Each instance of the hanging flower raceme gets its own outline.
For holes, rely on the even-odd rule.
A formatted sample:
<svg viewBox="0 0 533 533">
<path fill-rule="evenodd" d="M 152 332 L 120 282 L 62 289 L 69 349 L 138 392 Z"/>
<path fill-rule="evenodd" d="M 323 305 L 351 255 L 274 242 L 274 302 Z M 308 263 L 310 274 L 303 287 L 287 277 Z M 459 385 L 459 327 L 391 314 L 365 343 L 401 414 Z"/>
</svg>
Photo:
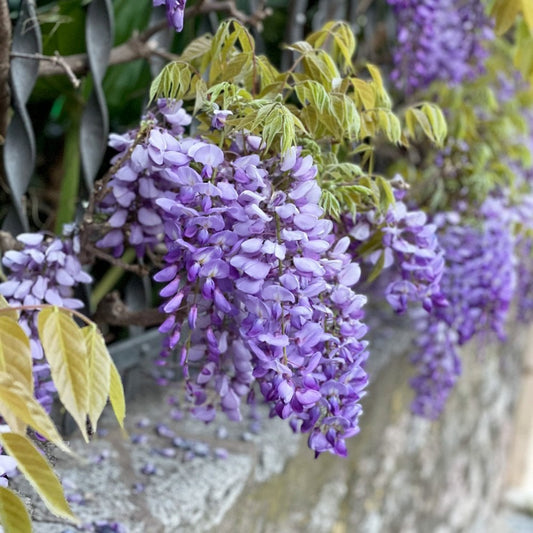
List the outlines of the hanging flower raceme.
<svg viewBox="0 0 533 533">
<path fill-rule="evenodd" d="M 121 160 L 131 149 L 131 154 L 112 177 L 108 185 L 109 191 L 97 207 L 97 214 L 107 216 L 107 230 L 104 236 L 96 243 L 98 247 L 109 249 L 115 257 L 121 256 L 126 245 L 134 247 L 139 257 L 143 257 L 147 249 L 152 250 L 163 241 L 164 230 L 161 210 L 155 201 L 171 193 L 176 186 L 173 168 L 192 162 L 193 158 L 179 150 L 179 142 L 185 126 L 189 125 L 192 119 L 181 106 L 181 102 L 168 102 L 163 99 L 158 101 L 158 107 L 163 120 L 160 124 L 155 116 L 147 116 L 141 129 L 131 131 L 123 135 L 111 135 L 109 145 L 118 151 L 110 163 Z"/>
<path fill-rule="evenodd" d="M 482 73 L 484 60 L 489 55 L 484 44 L 493 37 L 492 22 L 485 12 L 485 7 L 482 0 L 388 0 L 394 11 L 397 27 L 397 44 L 393 55 L 394 69 L 391 76 L 399 89 L 409 93 L 425 88 L 436 80 L 454 84 L 477 77 Z"/>
<path fill-rule="evenodd" d="M 162 211 L 168 252 L 165 257 L 166 267 L 155 275 L 156 281 L 167 283 L 160 293 L 165 299 L 162 309 L 168 316 L 160 329 L 167 334 L 167 351 L 179 346 L 189 395 L 194 402 L 193 414 L 204 420 L 213 420 L 217 404 L 231 419 L 239 419 L 242 400 L 252 401 L 254 382 L 272 409 L 271 414 L 289 420 L 293 429 L 309 433 L 309 445 L 317 454 L 326 451 L 346 455 L 345 439 L 358 432 L 359 402 L 367 382 L 364 364 L 367 356 L 362 308 L 366 299 L 352 290 L 359 278 L 360 270 L 347 253 L 349 238 L 335 239 L 332 221 L 324 218 L 319 202 L 321 191 L 315 179 L 317 169 L 310 156 L 302 156 L 300 149 L 291 149 L 284 157 L 262 158 L 262 139 L 250 136 L 235 140 L 226 152 L 204 139 L 186 138 L 167 143 L 163 148 L 162 161 L 171 161 L 164 174 L 174 185 L 174 193 L 165 195 L 154 202 Z"/>
<path fill-rule="evenodd" d="M 493 333 L 502 341 L 505 337 L 504 325 L 517 284 L 516 273 L 515 236 L 513 232 L 513 223 L 518 214 L 502 200 L 488 197 L 479 211 L 479 225 L 469 224 L 456 212 L 436 216 L 436 223 L 441 229 L 439 240 L 445 251 L 446 265 L 441 282 L 442 290 L 449 303 L 448 307 L 435 307 L 431 313 L 420 314 L 415 318 L 420 335 L 417 340 L 418 348 L 411 360 L 416 365 L 418 375 L 411 381 L 417 395 L 411 407 L 415 413 L 431 418 L 438 417 L 452 388 L 460 374 L 461 366 L 457 348 L 475 336 Z"/>
<path fill-rule="evenodd" d="M 394 189 L 395 203 L 389 207 L 385 214 L 379 214 L 374 210 L 358 214 L 355 221 L 349 217 L 345 217 L 345 224 L 354 242 L 356 256 L 364 253 L 364 248 L 369 242 L 374 244 L 372 250 L 360 259 L 372 264 L 379 264 L 385 271 L 382 279 L 387 280 L 383 295 L 396 313 L 403 313 L 407 310 L 409 303 L 420 303 L 428 313 L 435 306 L 440 307 L 448 305 L 440 285 L 444 267 L 444 253 L 437 238 L 435 225 L 429 222 L 425 213 L 418 210 L 409 210 L 403 200 L 405 193 L 403 178 L 396 176 L 392 182 L 397 184 Z"/>
<path fill-rule="evenodd" d="M 83 271 L 78 259 L 79 247 L 78 237 L 61 239 L 56 237 L 50 237 L 42 233 L 27 233 L 17 236 L 22 249 L 6 251 L 1 261 L 8 271 L 7 280 L 0 284 L 0 292 L 13 306 L 30 306 L 48 304 L 74 309 L 83 308 L 83 302 L 73 297 L 73 290 L 79 283 L 89 283 L 93 280 L 90 275 Z M 45 360 L 37 329 L 37 313 L 33 311 L 22 312 L 19 323 L 29 337 L 32 356 L 34 360 L 33 372 L 35 383 L 35 395 L 46 409 L 50 409 L 55 388 L 50 378 L 49 367 Z"/>
</svg>

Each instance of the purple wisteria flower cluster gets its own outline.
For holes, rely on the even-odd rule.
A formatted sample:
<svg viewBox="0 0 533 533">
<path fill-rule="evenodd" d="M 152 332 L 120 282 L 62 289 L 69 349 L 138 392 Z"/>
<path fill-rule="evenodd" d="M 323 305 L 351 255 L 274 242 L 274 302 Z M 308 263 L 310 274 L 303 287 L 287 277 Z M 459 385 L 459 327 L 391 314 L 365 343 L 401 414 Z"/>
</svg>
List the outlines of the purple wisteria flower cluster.
<svg viewBox="0 0 533 533">
<path fill-rule="evenodd" d="M 441 246 L 445 249 L 446 265 L 441 281 L 442 290 L 449 303 L 448 307 L 435 307 L 430 314 L 416 313 L 414 318 L 419 332 L 417 340 L 418 348 L 411 360 L 417 368 L 417 375 L 411 383 L 417 394 L 412 406 L 414 413 L 433 419 L 439 417 L 447 398 L 461 371 L 458 347 L 476 336 L 494 334 L 502 341 L 505 337 L 504 325 L 517 285 L 515 248 L 517 239 L 513 233 L 513 224 L 516 219 L 516 212 L 507 206 L 506 201 L 489 197 L 480 208 L 478 224 L 468 223 L 457 211 L 435 216 L 435 222 L 441 229 L 439 236 Z"/>
<path fill-rule="evenodd" d="M 153 0 L 153 6 L 160 6 L 165 5 L 168 24 L 174 28 L 178 32 L 182 31 L 183 27 L 185 6 L 186 6 L 186 0 Z"/>
<path fill-rule="evenodd" d="M 186 155 L 189 160 L 168 170 L 177 186 L 174 196 L 161 198 L 155 201 L 165 212 L 165 233 L 168 250 L 165 260 L 168 266 L 156 274 L 155 280 L 166 283 L 160 294 L 166 299 L 161 309 L 168 315 L 160 330 L 168 334 L 168 350 L 180 343 L 189 396 L 196 403 L 192 413 L 206 421 L 213 420 L 217 403 L 230 419 L 239 420 L 242 400 L 253 401 L 253 384 L 257 383 L 274 416 L 289 420 L 292 428 L 309 434 L 309 446 L 318 454 L 325 451 L 346 455 L 345 439 L 359 432 L 360 400 L 367 382 L 364 364 L 367 356 L 362 308 L 366 299 L 351 289 L 359 280 L 360 268 L 348 255 L 349 238 L 335 238 L 332 222 L 324 217 L 319 202 L 321 191 L 316 181 L 317 169 L 310 156 L 303 156 L 300 149 L 293 148 L 282 158 L 261 159 L 262 139 L 250 136 L 236 141 L 225 151 L 204 140 L 187 138 L 168 148 L 169 158 L 175 161 Z M 193 376 L 189 367 L 196 367 L 200 370 Z"/>
<path fill-rule="evenodd" d="M 421 303 L 424 309 L 429 312 L 434 306 L 442 307 L 448 304 L 441 290 L 440 284 L 444 268 L 444 252 L 439 243 L 436 233 L 436 226 L 428 221 L 427 215 L 422 211 L 409 209 L 403 200 L 406 192 L 404 180 L 398 175 L 393 180 L 396 202 L 388 208 L 387 213 L 381 214 L 373 210 L 358 214 L 355 220 L 347 219 L 346 225 L 354 242 L 356 256 L 361 255 L 366 244 L 372 241 L 373 245 L 370 253 L 362 255 L 361 259 L 373 264 L 380 263 L 383 269 L 390 269 L 387 273 L 387 284 L 384 290 L 384 296 L 395 312 L 404 314 L 410 302 Z"/>
<path fill-rule="evenodd" d="M 120 151 L 114 162 L 131 153 L 109 182 L 108 193 L 96 210 L 107 219 L 108 233 L 96 244 L 120 256 L 126 245 L 134 246 L 139 256 L 164 242 L 167 248 L 166 267 L 155 275 L 156 281 L 167 283 L 160 293 L 165 300 L 161 310 L 169 316 L 160 327 L 167 337 L 159 364 L 165 366 L 171 352 L 179 348 L 194 416 L 210 422 L 218 406 L 231 419 L 241 419 L 240 402 L 254 403 L 254 383 L 272 408 L 272 415 L 290 420 L 293 429 L 310 433 L 309 444 L 314 451 L 346 454 L 344 440 L 358 431 L 359 402 L 368 378 L 362 366 L 368 355 L 363 337 L 367 328 L 362 322 L 365 298 L 351 290 L 360 277 L 359 266 L 352 262 L 348 253 L 349 237 L 336 238 L 331 221 L 325 218 L 319 203 L 321 191 L 316 181 L 317 168 L 311 157 L 293 147 L 283 158 L 263 156 L 264 144 L 258 136 L 236 136 L 225 151 L 206 139 L 183 136 L 184 128 L 192 121 L 178 102 L 158 101 L 159 113 L 145 119 L 145 130 L 112 137 L 111 145 Z M 212 130 L 222 129 L 229 112 L 217 109 L 212 118 Z"/>
<path fill-rule="evenodd" d="M 394 11 L 397 27 L 397 44 L 393 54 L 394 69 L 391 76 L 398 89 L 410 94 L 424 88 L 437 80 L 453 84 L 477 77 L 483 72 L 483 63 L 488 54 L 485 43 L 493 38 L 492 23 L 490 18 L 486 15 L 484 3 L 480 0 L 388 0 Z"/>
<path fill-rule="evenodd" d="M 133 130 L 123 135 L 111 135 L 109 145 L 118 151 L 110 163 L 121 160 L 131 150 L 131 154 L 108 183 L 109 192 L 97 207 L 99 214 L 107 216 L 108 232 L 96 243 L 99 248 L 108 248 L 117 257 L 123 254 L 125 244 L 134 247 L 139 257 L 143 257 L 147 249 L 153 250 L 156 245 L 163 242 L 164 231 L 161 208 L 157 205 L 156 200 L 172 194 L 171 191 L 177 186 L 172 169 L 193 161 L 192 157 L 177 150 L 180 146 L 178 140 L 184 132 L 184 127 L 190 125 L 192 118 L 182 107 L 181 101 L 171 103 L 163 99 L 158 101 L 158 108 L 164 120 L 161 126 L 154 115 L 146 117 L 144 125 L 147 131 L 141 142 L 137 139 L 141 133 L 137 130 Z"/>
<path fill-rule="evenodd" d="M 76 309 L 83 307 L 83 302 L 73 297 L 73 288 L 80 283 L 90 283 L 93 279 L 82 268 L 78 259 L 79 242 L 77 237 L 61 239 L 41 233 L 26 233 L 18 235 L 17 240 L 22 246 L 20 250 L 8 250 L 2 258 L 2 264 L 8 269 L 7 280 L 0 284 L 0 292 L 12 306 L 31 306 L 47 304 Z M 34 366 L 35 396 L 48 411 L 51 407 L 55 387 L 50 378 L 49 367 L 44 358 L 43 349 L 38 337 L 37 322 L 37 313 L 33 311 L 23 311 L 18 322 L 29 337 Z"/>
</svg>

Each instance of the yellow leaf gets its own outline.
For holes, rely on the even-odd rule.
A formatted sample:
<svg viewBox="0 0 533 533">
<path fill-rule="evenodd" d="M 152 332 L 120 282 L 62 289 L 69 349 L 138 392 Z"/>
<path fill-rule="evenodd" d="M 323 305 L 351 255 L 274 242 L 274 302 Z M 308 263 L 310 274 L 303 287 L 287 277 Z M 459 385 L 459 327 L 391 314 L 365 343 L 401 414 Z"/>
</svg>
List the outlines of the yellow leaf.
<svg viewBox="0 0 533 533">
<path fill-rule="evenodd" d="M 500 35 L 504 34 L 513 24 L 520 10 L 522 0 L 496 0 L 496 1 L 491 10 L 491 16 L 495 17 L 496 25 L 496 33 Z M 529 1 L 531 0 L 525 0 L 524 4 Z"/>
<path fill-rule="evenodd" d="M 358 101 L 366 110 L 373 109 L 376 105 L 376 95 L 375 88 L 369 83 L 363 80 L 356 78 L 350 78 Z"/>
<path fill-rule="evenodd" d="M 5 533 L 32 533 L 32 527 L 30 517 L 24 504 L 18 496 L 12 491 L 4 487 L 0 486 L 0 523 L 3 527 Z"/>
<path fill-rule="evenodd" d="M 530 30 L 533 31 L 533 2 L 530 0 L 521 0 L 521 6 L 524 18 Z"/>
<path fill-rule="evenodd" d="M 89 361 L 89 406 L 88 413 L 93 429 L 96 430 L 97 426 L 97 422 L 107 402 L 110 385 L 110 360 L 104 340 L 102 336 L 94 324 L 83 328 L 82 331 L 86 344 Z"/>
<path fill-rule="evenodd" d="M 50 511 L 57 516 L 70 520 L 76 521 L 76 517 L 73 515 L 65 498 L 61 484 L 48 462 L 35 446 L 29 441 L 27 437 L 11 433 L 2 433 L 0 436 L 0 442 L 7 452 L 11 456 L 17 461 L 17 465 L 19 469 L 41 497 Z"/>
<path fill-rule="evenodd" d="M 3 295 L 0 295 L 0 316 L 8 316 L 14 320 L 14 321 L 18 321 L 19 316 L 18 315 L 18 311 L 15 310 L 11 308 L 11 307 Z"/>
<path fill-rule="evenodd" d="M 50 365 L 52 379 L 57 389 L 61 402 L 77 423 L 86 441 L 88 441 L 86 425 L 89 403 L 89 366 L 84 337 L 80 329 L 73 319 L 70 314 L 55 307 L 50 307 L 39 312 L 38 323 L 39 336 L 47 359 Z"/>
<path fill-rule="evenodd" d="M 10 373 L 13 377 L 13 379 L 21 383 L 32 393 L 34 386 L 32 370 L 32 358 L 29 340 L 23 329 L 11 317 L 5 316 L 0 316 L 0 371 Z"/>
<path fill-rule="evenodd" d="M 0 315 L 0 371 L 5 372 L 11 376 L 13 380 L 18 382 L 33 396 L 34 384 L 32 370 L 32 359 L 30 346 L 28 337 L 16 321 L 9 316 L 4 316 Z M 23 434 L 26 430 L 26 424 L 23 422 L 10 411 L 6 409 L 5 414 L 6 421 L 9 427 L 15 432 Z"/>
<path fill-rule="evenodd" d="M 65 452 L 71 453 L 69 449 L 64 443 L 59 434 L 55 426 L 41 405 L 23 385 L 13 379 L 11 375 L 4 372 L 0 372 L 0 412 L 5 419 L 6 413 L 10 413 L 31 427 Z"/>
<path fill-rule="evenodd" d="M 110 385 L 109 394 L 110 402 L 118 422 L 121 428 L 124 428 L 124 421 L 126 409 L 124 391 L 119 372 L 109 356 L 111 361 L 110 370 Z"/>
</svg>

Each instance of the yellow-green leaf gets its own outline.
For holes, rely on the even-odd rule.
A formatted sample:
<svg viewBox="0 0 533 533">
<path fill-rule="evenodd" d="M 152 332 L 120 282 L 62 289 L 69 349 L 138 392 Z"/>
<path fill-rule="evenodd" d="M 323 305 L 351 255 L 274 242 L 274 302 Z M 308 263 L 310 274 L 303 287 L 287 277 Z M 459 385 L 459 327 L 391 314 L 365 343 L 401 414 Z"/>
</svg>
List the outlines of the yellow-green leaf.
<svg viewBox="0 0 533 533">
<path fill-rule="evenodd" d="M 496 1 L 491 10 L 491 15 L 495 18 L 496 24 L 496 33 L 500 35 L 504 34 L 513 24 L 522 6 L 522 0 L 496 0 Z M 531 0 L 525 0 L 523 3 L 529 2 Z"/>
<path fill-rule="evenodd" d="M 210 55 L 209 53 L 211 48 L 212 40 L 212 36 L 209 34 L 205 34 L 197 38 L 190 42 L 180 56 L 181 60 L 192 63 L 194 60 L 201 59 L 206 55 Z"/>
<path fill-rule="evenodd" d="M 430 103 L 424 103 L 422 106 L 422 110 L 427 116 L 433 132 L 437 146 L 442 146 L 447 134 L 447 126 L 446 121 L 444 115 L 441 110 L 437 105 Z"/>
<path fill-rule="evenodd" d="M 121 428 L 124 428 L 124 420 L 126 411 L 124 391 L 119 372 L 109 356 L 111 361 L 110 370 L 110 383 L 109 394 L 110 402 L 118 422 Z"/>
<path fill-rule="evenodd" d="M 384 107 L 391 110 L 392 103 L 390 98 L 384 86 L 382 77 L 378 67 L 369 63 L 366 66 L 372 78 L 374 85 L 376 89 L 376 96 L 377 98 L 376 105 L 380 107 Z"/>
<path fill-rule="evenodd" d="M 32 526 L 30 518 L 26 508 L 21 499 L 12 491 L 7 488 L 0 486 L 0 523 L 3 527 L 5 533 L 32 533 Z"/>
<path fill-rule="evenodd" d="M 86 343 L 87 353 L 89 360 L 89 406 L 88 413 L 93 429 L 96 430 L 98 420 L 107 402 L 110 386 L 110 358 L 103 337 L 94 324 L 81 329 Z"/>
<path fill-rule="evenodd" d="M 176 100 L 193 97 L 195 96 L 194 88 L 197 78 L 196 74 L 193 81 L 193 72 L 190 64 L 183 61 L 176 61 L 167 64 L 153 81 L 150 88 L 150 102 L 152 102 L 159 96 Z"/>
<path fill-rule="evenodd" d="M 524 18 L 529 28 L 533 31 L 533 2 L 530 0 L 521 0 L 521 6 Z"/>
<path fill-rule="evenodd" d="M 3 295 L 0 295 L 0 316 L 8 316 L 14 320 L 14 321 L 18 321 L 19 316 L 18 315 L 18 311 L 15 310 L 11 308 L 11 307 Z"/>
<path fill-rule="evenodd" d="M 34 386 L 32 370 L 32 359 L 29 339 L 24 331 L 15 320 L 7 316 L 0 316 L 0 371 L 8 373 L 13 376 L 13 379 L 19 382 L 32 394 Z"/>
<path fill-rule="evenodd" d="M 88 441 L 86 425 L 89 403 L 89 367 L 86 346 L 82 332 L 70 314 L 55 307 L 41 310 L 38 317 L 38 324 L 39 336 L 47 359 L 50 365 L 52 379 L 57 389 L 61 402 L 77 423 L 86 441 Z"/>
<path fill-rule="evenodd" d="M 28 337 L 16 321 L 9 316 L 4 316 L 0 315 L 0 371 L 8 374 L 23 387 L 28 391 L 29 395 L 33 396 L 34 385 L 32 369 L 32 359 L 30 346 Z M 23 422 L 9 410 L 5 410 L 5 417 L 7 425 L 15 432 L 24 434 L 26 430 L 26 424 Z"/>
<path fill-rule="evenodd" d="M 20 470 L 42 498 L 49 510 L 57 516 L 76 522 L 76 518 L 72 513 L 64 495 L 63 489 L 57 477 L 46 459 L 29 440 L 27 437 L 11 433 L 2 433 L 0 436 L 0 442 L 7 452 L 11 456 L 17 461 L 17 465 Z"/>
<path fill-rule="evenodd" d="M 0 414 L 6 418 L 6 413 L 16 417 L 42 435 L 61 449 L 67 453 L 71 453 L 69 449 L 65 444 L 57 431 L 55 426 L 44 409 L 28 390 L 21 384 L 13 379 L 11 375 L 4 372 L 0 372 Z"/>
</svg>

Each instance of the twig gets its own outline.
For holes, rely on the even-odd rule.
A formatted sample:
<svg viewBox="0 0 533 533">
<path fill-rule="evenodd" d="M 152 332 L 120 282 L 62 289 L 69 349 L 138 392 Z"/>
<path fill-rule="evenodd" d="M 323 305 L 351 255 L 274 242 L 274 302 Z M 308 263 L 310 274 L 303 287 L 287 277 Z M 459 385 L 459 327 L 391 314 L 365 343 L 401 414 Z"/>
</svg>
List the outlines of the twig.
<svg viewBox="0 0 533 533">
<path fill-rule="evenodd" d="M 117 266 L 124 270 L 132 272 L 140 276 L 144 276 L 148 274 L 149 270 L 145 267 L 141 265 L 137 264 L 129 264 L 124 262 L 108 253 L 103 251 L 96 247 L 91 244 L 86 244 L 87 248 L 86 253 L 93 256 L 103 260 L 115 266 Z"/>
<path fill-rule="evenodd" d="M 131 61 L 142 58 L 146 59 L 155 54 L 171 60 L 176 58 L 172 55 L 164 57 L 165 52 L 159 49 L 154 41 L 149 40 L 154 35 L 168 26 L 165 19 L 142 32 L 134 35 L 126 42 L 113 48 L 110 53 L 108 65 L 114 65 Z M 185 16 L 190 17 L 215 12 L 225 12 L 244 24 L 252 26 L 260 26 L 263 20 L 272 13 L 270 8 L 261 8 L 251 15 L 247 15 L 237 8 L 234 0 L 204 0 L 186 10 Z M 64 74 L 66 65 L 73 74 L 85 74 L 89 69 L 87 54 L 74 54 L 62 57 L 62 65 L 58 64 L 55 58 L 50 56 L 43 56 L 39 69 L 39 76 L 48 76 Z"/>
<path fill-rule="evenodd" d="M 7 129 L 10 103 L 9 74 L 10 65 L 9 56 L 11 45 L 12 27 L 9 12 L 8 0 L 0 0 L 0 146 L 4 141 Z"/>
<path fill-rule="evenodd" d="M 38 53 L 11 52 L 10 57 L 30 60 L 45 61 L 49 62 L 58 67 L 65 73 L 75 88 L 79 87 L 81 82 L 74 73 L 66 58 L 60 55 L 58 51 L 55 51 L 54 56 L 49 56 Z"/>
<path fill-rule="evenodd" d="M 114 326 L 133 326 L 150 327 L 160 325 L 165 318 L 165 315 L 155 308 L 151 308 L 138 311 L 133 311 L 127 307 L 120 297 L 118 291 L 113 291 L 101 300 L 93 317 L 96 323 L 104 323 Z"/>
</svg>

